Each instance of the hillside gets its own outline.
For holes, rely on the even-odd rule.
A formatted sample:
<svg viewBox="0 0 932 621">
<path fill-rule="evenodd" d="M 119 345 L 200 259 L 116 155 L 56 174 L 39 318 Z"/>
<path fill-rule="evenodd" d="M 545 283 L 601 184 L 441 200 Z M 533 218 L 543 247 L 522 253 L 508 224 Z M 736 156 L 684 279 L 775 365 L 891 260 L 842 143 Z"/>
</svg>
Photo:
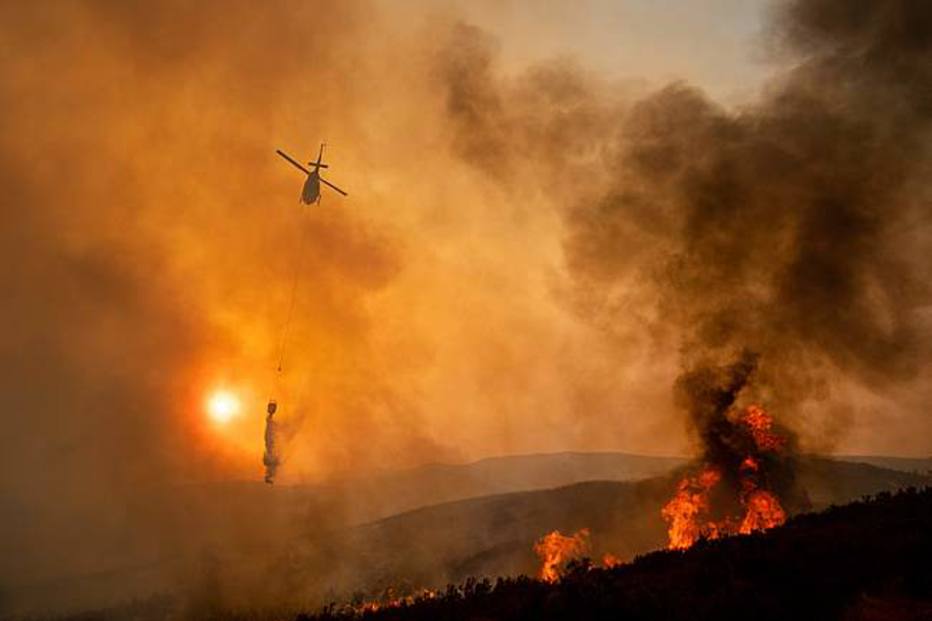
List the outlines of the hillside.
<svg viewBox="0 0 932 621">
<path fill-rule="evenodd" d="M 568 534 L 587 527 L 591 532 L 592 554 L 597 559 L 607 552 L 624 559 L 666 546 L 666 526 L 659 513 L 674 488 L 675 478 L 668 475 L 632 482 L 591 481 L 553 489 L 484 497 L 427 507 L 374 522 L 293 550 L 305 551 L 304 564 L 309 567 L 327 567 L 330 584 L 337 592 L 356 589 L 363 585 L 378 588 L 403 583 L 436 588 L 448 582 L 459 582 L 470 576 L 533 574 L 540 564 L 532 549 L 536 539 L 555 529 Z M 801 463 L 799 478 L 810 502 L 807 508 L 818 510 L 832 504 L 841 504 L 881 491 L 928 484 L 929 478 L 909 473 L 820 458 L 807 458 Z"/>
<path fill-rule="evenodd" d="M 182 533 L 161 558 L 113 565 L 100 572 L 4 586 L 7 610 L 33 610 L 56 606 L 84 609 L 163 592 L 184 600 L 199 598 L 209 586 L 212 601 L 224 606 L 296 605 L 374 596 L 390 586 L 438 587 L 474 576 L 534 574 L 539 566 L 531 547 L 540 536 L 557 528 L 566 534 L 584 527 L 590 528 L 594 557 L 609 552 L 623 559 L 661 547 L 666 543 L 665 525 L 658 515 L 676 483 L 669 471 L 677 461 L 617 454 L 599 455 L 560 454 L 496 459 L 465 466 L 431 466 L 383 476 L 379 507 L 404 506 L 417 498 L 447 497 L 460 498 L 351 526 L 333 498 L 359 498 L 379 485 L 370 481 L 347 481 L 325 495 L 320 488 L 290 486 L 269 488 L 260 484 L 232 483 L 180 489 L 175 506 L 141 507 L 172 532 Z M 924 484 L 928 479 L 909 473 L 813 457 L 804 462 L 799 476 L 815 509 L 885 490 Z M 560 486 L 561 477 L 591 476 L 616 467 L 625 475 L 663 467 L 667 473 L 637 481 L 589 481 Z M 505 489 L 523 484 L 541 484 L 556 480 L 554 488 L 461 498 L 468 492 L 479 492 L 487 485 Z M 407 486 L 416 489 L 396 499 L 390 494 Z M 458 478 L 468 481 L 459 489 L 453 481 Z M 503 482 L 493 480 L 499 472 Z"/>
<path fill-rule="evenodd" d="M 425 506 L 463 499 L 521 491 L 548 489 L 585 481 L 632 481 L 665 474 L 686 462 L 683 458 L 650 456 L 613 452 L 594 453 L 564 452 L 560 453 L 493 457 L 466 464 L 430 464 L 405 470 L 393 471 L 342 480 L 318 488 L 316 492 L 325 502 L 341 507 L 350 521 L 369 521 Z"/>
<path fill-rule="evenodd" d="M 407 606 L 383 609 L 362 614 L 328 611 L 316 617 L 299 617 L 306 621 L 362 616 L 367 619 L 390 621 L 493 619 L 645 619 L 774 619 L 916 620 L 932 618 L 932 490 L 912 490 L 894 495 L 885 493 L 874 499 L 796 517 L 784 526 L 765 533 L 701 543 L 686 552 L 657 551 L 626 565 L 607 570 L 576 566 L 557 584 L 547 584 L 524 578 L 473 582 Z"/>
<path fill-rule="evenodd" d="M 300 575 L 311 551 L 326 550 L 341 563 L 353 563 L 353 553 L 332 547 L 349 528 L 421 507 L 487 495 L 557 487 L 585 480 L 634 480 L 662 474 L 683 463 L 680 459 L 617 453 L 560 453 L 497 457 L 466 464 L 431 464 L 403 470 L 376 472 L 317 485 L 267 485 L 259 481 L 235 481 L 175 486 L 152 495 L 172 498 L 171 502 L 156 504 L 140 501 L 126 505 L 125 521 L 114 523 L 108 531 L 115 543 L 104 550 L 80 537 L 67 543 L 72 554 L 54 566 L 33 570 L 21 563 L 16 578 L 0 586 L 0 612 L 71 609 L 107 605 L 153 593 L 185 591 L 203 577 L 205 565 L 218 564 L 225 582 L 245 583 L 252 594 L 257 583 L 266 583 L 268 571 L 287 576 Z M 159 534 L 144 550 L 127 549 L 121 542 L 133 539 L 140 529 Z M 29 550 L 13 539 L 3 547 L 8 559 L 29 558 Z M 93 559 L 93 564 L 68 565 L 68 558 Z M 264 588 L 270 598 L 279 596 L 278 590 Z M 314 584 L 314 594 L 324 587 Z"/>
<path fill-rule="evenodd" d="M 863 463 L 883 468 L 923 474 L 932 474 L 932 457 L 898 457 L 867 455 L 838 455 L 833 458 L 842 461 L 856 463 Z"/>
</svg>

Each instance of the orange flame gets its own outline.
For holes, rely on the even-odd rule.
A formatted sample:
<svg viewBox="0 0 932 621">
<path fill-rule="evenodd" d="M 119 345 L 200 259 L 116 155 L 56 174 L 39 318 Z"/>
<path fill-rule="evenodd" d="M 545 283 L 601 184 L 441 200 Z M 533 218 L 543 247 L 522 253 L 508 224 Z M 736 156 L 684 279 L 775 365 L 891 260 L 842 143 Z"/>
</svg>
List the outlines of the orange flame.
<svg viewBox="0 0 932 621">
<path fill-rule="evenodd" d="M 754 531 L 769 529 L 782 524 L 786 521 L 786 514 L 776 496 L 766 490 L 756 490 L 750 494 L 746 500 L 747 512 L 739 528 L 739 533 L 748 534 Z"/>
<path fill-rule="evenodd" d="M 669 549 L 684 549 L 690 547 L 704 532 L 699 520 L 700 515 L 709 512 L 709 492 L 720 479 L 722 475 L 712 466 L 707 466 L 697 477 L 687 477 L 682 480 L 675 495 L 662 509 L 662 515 L 669 523 L 668 533 L 669 539 Z M 714 530 L 714 525 L 709 524 L 706 530 Z"/>
<path fill-rule="evenodd" d="M 583 528 L 571 536 L 564 536 L 558 531 L 554 531 L 546 535 L 535 544 L 534 550 L 541 560 L 542 564 L 539 574 L 539 578 L 547 582 L 555 582 L 559 579 L 561 569 L 568 561 L 580 558 L 590 551 L 589 529 Z"/>
<path fill-rule="evenodd" d="M 603 554 L 602 563 L 603 568 L 612 568 L 624 564 L 622 560 L 616 556 L 610 553 Z"/>
<path fill-rule="evenodd" d="M 382 595 L 380 599 L 376 600 L 363 602 L 354 606 L 348 607 L 343 611 L 363 615 L 366 613 L 373 613 L 383 609 L 405 606 L 409 606 L 421 600 L 434 599 L 438 596 L 437 592 L 431 589 L 422 588 L 409 595 L 399 596 L 395 595 L 395 589 L 390 587 Z"/>
<path fill-rule="evenodd" d="M 709 520 L 711 489 L 722 479 L 722 473 L 713 466 L 707 464 L 696 477 L 686 477 L 680 482 L 674 495 L 661 511 L 662 516 L 668 523 L 669 549 L 685 549 L 691 547 L 700 537 L 715 538 L 737 534 L 746 534 L 779 526 L 786 521 L 786 513 L 776 495 L 769 491 L 759 488 L 759 476 L 762 466 L 761 460 L 753 455 L 747 455 L 739 465 L 737 475 L 740 482 L 739 496 L 745 512 L 740 522 L 734 517 L 728 516 L 716 522 Z M 758 452 L 770 452 L 782 450 L 786 440 L 772 431 L 773 420 L 760 405 L 750 405 L 737 420 L 745 426 L 753 439 Z"/>
<path fill-rule="evenodd" d="M 771 416 L 759 405 L 750 405 L 745 410 L 740 420 L 742 423 L 748 427 L 755 442 L 759 450 L 764 451 L 779 451 L 785 445 L 785 439 L 771 431 L 773 420 Z"/>
</svg>

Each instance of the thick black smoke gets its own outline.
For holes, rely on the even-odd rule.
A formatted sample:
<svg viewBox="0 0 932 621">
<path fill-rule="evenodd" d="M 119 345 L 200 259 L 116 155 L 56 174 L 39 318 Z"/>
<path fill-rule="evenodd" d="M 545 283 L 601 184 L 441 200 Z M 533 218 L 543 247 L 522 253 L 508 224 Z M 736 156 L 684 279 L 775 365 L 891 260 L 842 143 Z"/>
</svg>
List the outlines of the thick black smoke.
<svg viewBox="0 0 932 621">
<path fill-rule="evenodd" d="M 809 508 L 804 492 L 796 487 L 796 472 L 798 464 L 796 435 L 782 425 L 749 420 L 749 415 L 768 415 L 754 403 L 747 410 L 736 407 L 741 394 L 752 382 L 760 356 L 746 349 L 734 363 L 720 366 L 703 365 L 681 374 L 676 383 L 675 390 L 678 403 L 689 415 L 701 442 L 703 463 L 712 467 L 724 482 L 715 508 L 725 515 L 738 509 L 737 502 L 754 490 L 763 489 L 776 492 L 792 509 Z M 761 425 L 755 429 L 755 422 Z"/>
<path fill-rule="evenodd" d="M 677 382 L 677 391 L 682 407 L 688 411 L 700 431 L 705 452 L 703 456 L 706 461 L 725 466 L 727 470 L 737 471 L 742 459 L 752 452 L 751 438 L 736 434 L 734 430 L 736 426 L 727 416 L 741 392 L 749 382 L 757 365 L 757 355 L 746 351 L 738 361 L 731 365 L 716 368 L 704 367 L 682 375 Z"/>
</svg>

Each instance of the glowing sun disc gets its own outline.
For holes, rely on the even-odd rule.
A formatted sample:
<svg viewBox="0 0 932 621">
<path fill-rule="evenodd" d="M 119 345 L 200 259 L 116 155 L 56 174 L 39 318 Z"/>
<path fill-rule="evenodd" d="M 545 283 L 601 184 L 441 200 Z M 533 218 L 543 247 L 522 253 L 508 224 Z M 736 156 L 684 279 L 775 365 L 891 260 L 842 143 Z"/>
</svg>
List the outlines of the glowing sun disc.
<svg viewBox="0 0 932 621">
<path fill-rule="evenodd" d="M 210 395 L 206 403 L 206 410 L 211 419 L 218 423 L 227 423 L 238 415 L 240 411 L 240 404 L 236 395 L 228 391 L 221 390 L 215 392 Z"/>
</svg>

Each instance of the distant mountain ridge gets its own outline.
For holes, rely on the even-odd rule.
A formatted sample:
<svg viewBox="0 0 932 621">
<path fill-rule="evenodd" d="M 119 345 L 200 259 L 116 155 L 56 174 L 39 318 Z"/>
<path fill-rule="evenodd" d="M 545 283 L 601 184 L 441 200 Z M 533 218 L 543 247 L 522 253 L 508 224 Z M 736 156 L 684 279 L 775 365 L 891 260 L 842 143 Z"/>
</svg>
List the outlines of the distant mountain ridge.
<svg viewBox="0 0 932 621">
<path fill-rule="evenodd" d="M 419 507 L 450 501 L 511 492 L 547 489 L 588 481 L 631 481 L 665 474 L 691 462 L 693 458 L 674 456 L 656 456 L 622 452 L 586 452 L 566 451 L 555 453 L 540 453 L 491 457 L 459 464 L 433 463 L 404 469 L 373 472 L 365 475 L 341 478 L 312 488 L 324 494 L 332 494 L 359 507 L 365 507 L 370 519 L 391 515 Z M 847 455 L 812 455 L 807 457 L 850 463 L 861 463 L 894 471 L 927 474 L 932 472 L 932 458 Z M 389 505 L 380 509 L 371 499 L 388 493 L 393 497 Z M 422 488 L 427 488 L 428 493 L 415 493 Z"/>
<path fill-rule="evenodd" d="M 860 463 L 864 463 L 883 468 L 911 472 L 923 473 L 927 474 L 932 473 L 932 456 L 928 457 L 899 457 L 868 455 L 833 455 L 832 458 L 841 461 Z"/>
<path fill-rule="evenodd" d="M 497 494 L 553 488 L 586 481 L 626 481 L 642 479 L 665 474 L 688 462 L 685 458 L 653 456 L 616 452 L 562 452 L 493 457 L 462 464 L 430 464 L 412 468 L 343 479 L 317 488 L 318 492 L 336 505 L 345 508 L 348 522 L 369 521 L 421 507 L 452 501 Z"/>
</svg>

